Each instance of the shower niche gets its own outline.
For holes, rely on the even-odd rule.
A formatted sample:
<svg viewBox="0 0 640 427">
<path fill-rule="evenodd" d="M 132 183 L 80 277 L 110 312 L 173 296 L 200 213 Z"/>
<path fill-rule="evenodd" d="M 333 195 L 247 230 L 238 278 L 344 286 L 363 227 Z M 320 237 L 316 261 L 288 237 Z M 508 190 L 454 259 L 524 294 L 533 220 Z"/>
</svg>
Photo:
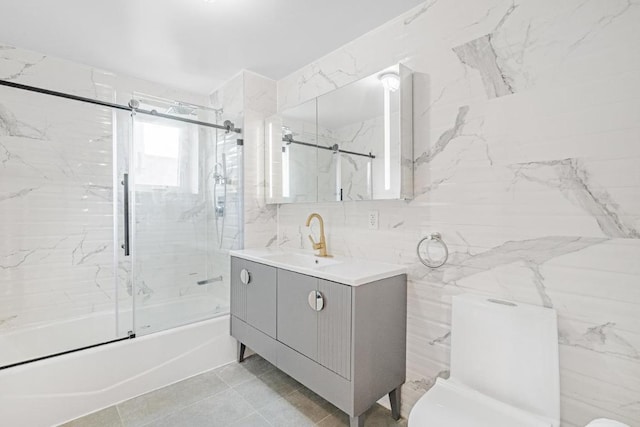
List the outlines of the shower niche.
<svg viewBox="0 0 640 427">
<path fill-rule="evenodd" d="M 342 201 L 412 199 L 413 187 L 412 71 L 400 63 L 272 116 L 265 122 L 265 201 L 270 204 Z"/>
</svg>

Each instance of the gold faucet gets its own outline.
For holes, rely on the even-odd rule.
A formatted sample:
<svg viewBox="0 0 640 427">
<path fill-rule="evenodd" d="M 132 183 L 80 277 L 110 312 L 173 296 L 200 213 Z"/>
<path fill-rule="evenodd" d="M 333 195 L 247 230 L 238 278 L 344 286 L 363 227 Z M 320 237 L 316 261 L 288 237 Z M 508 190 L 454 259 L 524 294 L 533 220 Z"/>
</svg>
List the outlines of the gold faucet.
<svg viewBox="0 0 640 427">
<path fill-rule="evenodd" d="M 319 250 L 319 253 L 315 256 L 322 257 L 333 257 L 327 253 L 326 241 L 324 230 L 324 223 L 322 217 L 317 213 L 313 213 L 308 216 L 306 223 L 306 226 L 309 227 L 311 222 L 313 218 L 317 218 L 320 224 L 320 242 L 316 243 L 313 239 L 311 235 L 308 236 L 312 244 L 313 250 Z"/>
</svg>

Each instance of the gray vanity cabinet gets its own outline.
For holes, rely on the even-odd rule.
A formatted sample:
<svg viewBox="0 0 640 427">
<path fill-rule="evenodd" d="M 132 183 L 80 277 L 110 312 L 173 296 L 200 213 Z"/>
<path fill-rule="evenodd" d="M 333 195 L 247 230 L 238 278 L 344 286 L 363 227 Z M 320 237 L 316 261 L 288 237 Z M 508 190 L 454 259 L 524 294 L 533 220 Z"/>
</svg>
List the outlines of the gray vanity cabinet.
<svg viewBox="0 0 640 427">
<path fill-rule="evenodd" d="M 327 368 L 348 380 L 350 379 L 351 343 L 351 297 L 352 287 L 322 279 L 318 279 L 318 290 L 323 298 L 324 304 L 323 309 L 317 312 L 318 350 L 316 361 Z"/>
<path fill-rule="evenodd" d="M 308 305 L 308 295 L 316 290 L 318 279 L 313 277 L 280 269 L 278 273 L 277 296 L 277 306 L 284 308 L 277 311 L 277 340 L 313 360 L 317 359 L 318 342 L 317 327 L 317 312 Z"/>
<path fill-rule="evenodd" d="M 394 419 L 399 417 L 399 389 L 405 380 L 406 356 L 406 274 L 401 274 L 357 286 L 351 286 L 253 262 L 232 255 L 231 268 L 231 335 L 238 340 L 238 361 L 242 362 L 247 346 L 280 369 L 348 414 L 352 427 L 362 427 L 364 422 L 362 414 L 384 395 L 389 393 Z"/>
<path fill-rule="evenodd" d="M 277 288 L 278 292 L 277 301 L 278 307 L 285 308 L 277 311 L 277 340 L 345 378 L 350 380 L 351 307 L 351 290 L 349 286 L 285 270 L 279 269 Z M 312 306 L 313 296 L 321 300 L 320 305 Z"/>
<path fill-rule="evenodd" d="M 277 269 L 269 266 L 233 257 L 231 261 L 231 312 L 242 321 L 272 337 L 276 338 L 276 291 Z"/>
</svg>

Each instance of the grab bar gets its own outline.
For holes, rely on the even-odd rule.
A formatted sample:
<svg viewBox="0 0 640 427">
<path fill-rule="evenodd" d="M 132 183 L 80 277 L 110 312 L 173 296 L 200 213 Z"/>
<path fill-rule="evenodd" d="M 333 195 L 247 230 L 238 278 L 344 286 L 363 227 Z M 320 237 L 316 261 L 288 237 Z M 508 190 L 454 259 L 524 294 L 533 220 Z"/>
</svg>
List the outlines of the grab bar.
<svg viewBox="0 0 640 427">
<path fill-rule="evenodd" d="M 124 244 L 121 246 L 124 250 L 124 255 L 129 257 L 130 253 L 130 241 L 129 218 L 129 173 L 124 173 L 123 178 L 122 184 L 124 187 L 124 197 L 123 208 L 124 214 L 123 213 L 124 236 Z"/>
</svg>

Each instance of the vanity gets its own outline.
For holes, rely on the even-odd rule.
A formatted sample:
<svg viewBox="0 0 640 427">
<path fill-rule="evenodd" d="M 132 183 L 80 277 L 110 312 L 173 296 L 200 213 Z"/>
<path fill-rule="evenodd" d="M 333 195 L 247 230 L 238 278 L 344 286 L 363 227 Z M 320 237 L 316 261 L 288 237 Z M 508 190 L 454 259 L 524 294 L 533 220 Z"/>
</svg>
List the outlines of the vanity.
<svg viewBox="0 0 640 427">
<path fill-rule="evenodd" d="M 405 382 L 406 360 L 406 272 L 403 266 L 360 260 L 320 257 L 309 254 L 266 249 L 231 251 L 231 335 L 238 340 L 238 361 L 242 362 L 247 346 L 280 369 L 349 415 L 351 427 L 363 427 L 364 420 L 362 414 L 387 393 L 390 397 L 393 418 L 399 419 L 400 387 Z"/>
</svg>

